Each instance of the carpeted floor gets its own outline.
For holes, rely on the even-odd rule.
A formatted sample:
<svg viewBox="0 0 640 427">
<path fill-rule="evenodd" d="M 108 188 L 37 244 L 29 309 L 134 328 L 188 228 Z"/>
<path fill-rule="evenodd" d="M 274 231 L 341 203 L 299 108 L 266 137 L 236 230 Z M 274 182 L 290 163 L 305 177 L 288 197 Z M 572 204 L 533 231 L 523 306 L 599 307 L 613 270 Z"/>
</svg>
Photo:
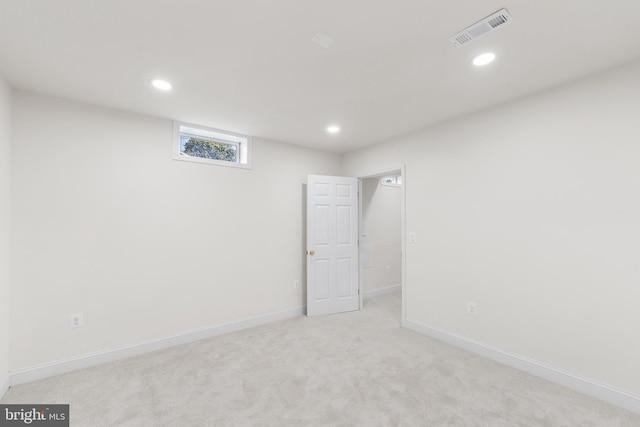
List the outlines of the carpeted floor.
<svg viewBox="0 0 640 427">
<path fill-rule="evenodd" d="M 469 426 L 640 426 L 640 416 L 401 328 L 400 323 L 400 293 L 394 293 L 365 301 L 365 310 L 358 312 L 309 318 L 303 316 L 182 346 L 13 387 L 0 402 L 5 403 L 69 403 L 71 407 L 71 426 Z"/>
</svg>

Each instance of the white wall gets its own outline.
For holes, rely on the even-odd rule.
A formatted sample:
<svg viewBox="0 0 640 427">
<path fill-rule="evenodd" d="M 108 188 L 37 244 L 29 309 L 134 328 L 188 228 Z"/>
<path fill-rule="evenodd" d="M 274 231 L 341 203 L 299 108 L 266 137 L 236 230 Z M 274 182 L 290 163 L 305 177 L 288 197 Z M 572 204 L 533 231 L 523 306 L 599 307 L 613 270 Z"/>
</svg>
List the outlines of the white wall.
<svg viewBox="0 0 640 427">
<path fill-rule="evenodd" d="M 372 265 L 362 270 L 363 276 L 362 280 L 364 293 L 387 287 L 400 284 L 402 280 L 401 275 L 401 213 L 402 187 L 386 186 L 380 185 L 380 178 L 370 178 L 362 180 L 362 216 L 363 222 L 366 226 L 366 235 L 361 236 L 361 246 L 367 246 L 371 248 L 372 255 Z M 386 271 L 389 266 L 391 271 Z"/>
<path fill-rule="evenodd" d="M 10 184 L 10 143 L 11 89 L 5 81 L 0 76 L 0 397 L 2 393 L 3 383 L 7 376 L 9 365 L 8 359 L 9 355 L 9 323 L 10 301 Z"/>
<path fill-rule="evenodd" d="M 406 210 L 407 232 L 417 232 L 417 243 L 407 245 L 407 319 L 465 337 L 640 395 L 640 342 L 638 338 L 640 279 L 640 61 L 630 65 L 460 119 L 374 147 L 345 155 L 343 160 L 344 172 L 353 174 L 406 163 Z M 469 300 L 478 303 L 478 315 L 470 316 L 465 308 Z"/>
<path fill-rule="evenodd" d="M 252 171 L 171 160 L 172 122 L 18 91 L 14 93 L 12 166 L 13 270 L 11 370 L 17 370 L 34 365 L 234 321 L 304 305 L 303 290 L 293 288 L 293 279 L 304 279 L 303 186 L 307 174 L 338 174 L 340 156 L 254 138 Z M 71 330 L 68 326 L 69 314 L 83 312 L 85 327 Z"/>
</svg>

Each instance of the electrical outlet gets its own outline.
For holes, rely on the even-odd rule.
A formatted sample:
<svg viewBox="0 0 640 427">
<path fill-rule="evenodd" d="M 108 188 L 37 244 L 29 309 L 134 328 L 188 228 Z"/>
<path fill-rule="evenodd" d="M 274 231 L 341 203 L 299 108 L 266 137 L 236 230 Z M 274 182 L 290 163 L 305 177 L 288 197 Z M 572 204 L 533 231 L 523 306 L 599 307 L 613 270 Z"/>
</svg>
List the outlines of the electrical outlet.
<svg viewBox="0 0 640 427">
<path fill-rule="evenodd" d="M 294 280 L 293 285 L 294 289 L 299 289 L 300 287 L 300 280 Z"/>
<path fill-rule="evenodd" d="M 388 273 L 391 272 L 391 266 L 387 266 L 386 268 L 386 272 Z"/>
<path fill-rule="evenodd" d="M 476 315 L 477 313 L 477 304 L 474 302 L 468 302 L 467 304 L 468 314 L 472 315 Z"/>
<path fill-rule="evenodd" d="M 83 327 L 83 315 L 82 313 L 78 313 L 76 314 L 71 314 L 70 317 L 70 323 L 69 327 L 73 329 L 74 328 L 78 328 Z"/>
<path fill-rule="evenodd" d="M 416 232 L 410 232 L 409 235 L 409 242 L 412 243 L 416 243 L 417 241 L 417 237 Z"/>
</svg>

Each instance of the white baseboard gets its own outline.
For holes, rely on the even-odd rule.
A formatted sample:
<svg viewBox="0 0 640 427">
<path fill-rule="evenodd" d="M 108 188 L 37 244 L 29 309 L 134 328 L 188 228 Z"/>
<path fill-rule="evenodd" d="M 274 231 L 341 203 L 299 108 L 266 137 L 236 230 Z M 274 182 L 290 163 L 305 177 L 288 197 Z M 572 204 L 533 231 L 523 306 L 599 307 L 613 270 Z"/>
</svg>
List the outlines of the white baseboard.
<svg viewBox="0 0 640 427">
<path fill-rule="evenodd" d="M 379 296 L 384 295 L 398 291 L 400 291 L 402 286 L 401 284 L 397 284 L 397 285 L 388 286 L 386 287 L 364 292 L 363 297 L 365 299 L 371 298 Z"/>
<path fill-rule="evenodd" d="M 424 335 L 517 369 L 585 394 L 610 403 L 630 411 L 640 414 L 640 396 L 602 383 L 597 382 L 546 364 L 519 355 L 506 352 L 492 346 L 415 322 L 406 319 L 405 324 L 407 328 Z"/>
<path fill-rule="evenodd" d="M 60 360 L 11 372 L 6 386 L 20 384 L 58 375 L 110 362 L 144 354 L 208 338 L 298 316 L 304 314 L 305 307 L 299 307 L 293 309 L 265 314 L 260 316 L 239 321 L 185 332 L 174 336 L 153 340 L 144 341 L 133 345 L 116 348 L 83 355 L 76 357 Z"/>
<path fill-rule="evenodd" d="M 0 378 L 0 399 L 5 395 L 9 388 L 10 384 L 10 377 L 8 374 Z"/>
</svg>

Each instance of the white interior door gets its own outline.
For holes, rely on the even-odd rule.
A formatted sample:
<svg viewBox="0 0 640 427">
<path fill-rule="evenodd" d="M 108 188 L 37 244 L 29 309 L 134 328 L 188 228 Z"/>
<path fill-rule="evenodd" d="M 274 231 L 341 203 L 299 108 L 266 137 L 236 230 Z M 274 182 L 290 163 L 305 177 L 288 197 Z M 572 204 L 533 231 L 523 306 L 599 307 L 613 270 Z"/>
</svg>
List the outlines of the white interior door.
<svg viewBox="0 0 640 427">
<path fill-rule="evenodd" d="M 307 182 L 307 316 L 359 310 L 359 287 L 358 238 L 358 178 L 309 175 Z"/>
</svg>

